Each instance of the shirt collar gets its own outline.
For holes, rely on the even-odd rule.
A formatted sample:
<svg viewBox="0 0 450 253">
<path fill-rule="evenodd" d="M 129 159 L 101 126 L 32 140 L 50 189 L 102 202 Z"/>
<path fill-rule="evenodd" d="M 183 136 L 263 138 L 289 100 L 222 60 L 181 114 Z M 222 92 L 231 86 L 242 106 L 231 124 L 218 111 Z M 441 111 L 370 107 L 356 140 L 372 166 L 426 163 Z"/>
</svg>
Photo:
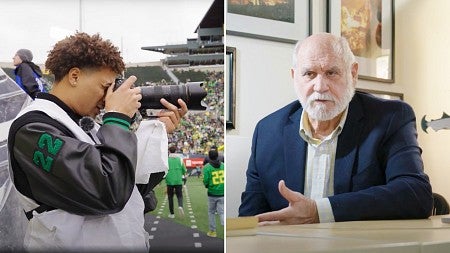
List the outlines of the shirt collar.
<svg viewBox="0 0 450 253">
<path fill-rule="evenodd" d="M 318 145 L 323 142 L 334 138 L 338 136 L 342 131 L 343 127 L 344 127 L 348 112 L 348 106 L 344 111 L 342 116 L 338 125 L 332 132 L 332 133 L 322 140 L 313 137 L 309 123 L 308 118 L 308 114 L 307 114 L 304 109 L 300 118 L 300 123 L 299 134 L 307 143 L 315 145 Z"/>
</svg>

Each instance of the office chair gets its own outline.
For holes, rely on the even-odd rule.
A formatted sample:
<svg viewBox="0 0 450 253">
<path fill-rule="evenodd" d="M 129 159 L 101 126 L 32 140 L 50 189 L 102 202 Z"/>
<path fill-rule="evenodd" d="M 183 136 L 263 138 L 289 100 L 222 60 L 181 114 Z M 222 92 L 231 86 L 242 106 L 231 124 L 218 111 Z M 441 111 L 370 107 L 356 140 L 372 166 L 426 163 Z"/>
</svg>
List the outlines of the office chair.
<svg viewBox="0 0 450 253">
<path fill-rule="evenodd" d="M 444 215 L 449 214 L 450 210 L 449 205 L 445 198 L 441 195 L 437 193 L 432 193 L 433 199 L 433 208 L 432 215 Z"/>
</svg>

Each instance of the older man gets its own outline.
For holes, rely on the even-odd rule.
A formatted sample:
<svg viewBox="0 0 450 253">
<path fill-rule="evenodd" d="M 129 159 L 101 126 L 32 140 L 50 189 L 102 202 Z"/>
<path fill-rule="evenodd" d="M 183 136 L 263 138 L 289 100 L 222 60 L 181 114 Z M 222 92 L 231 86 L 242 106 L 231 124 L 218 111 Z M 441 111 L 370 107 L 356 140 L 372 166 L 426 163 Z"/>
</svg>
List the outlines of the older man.
<svg viewBox="0 0 450 253">
<path fill-rule="evenodd" d="M 242 201 L 239 211 L 239 216 L 258 215 L 259 221 L 279 221 L 285 224 L 290 224 L 379 219 L 402 219 L 425 218 L 431 214 L 432 204 L 432 191 L 428 177 L 424 172 L 420 148 L 417 142 L 415 115 L 411 107 L 402 101 L 383 100 L 364 93 L 354 92 L 358 74 L 358 64 L 345 39 L 329 34 L 323 33 L 310 36 L 296 45 L 293 57 L 293 67 L 291 71 L 298 100 L 271 114 L 260 121 L 257 125 L 253 136 L 252 151 L 248 166 L 246 188 L 242 195 Z"/>
</svg>

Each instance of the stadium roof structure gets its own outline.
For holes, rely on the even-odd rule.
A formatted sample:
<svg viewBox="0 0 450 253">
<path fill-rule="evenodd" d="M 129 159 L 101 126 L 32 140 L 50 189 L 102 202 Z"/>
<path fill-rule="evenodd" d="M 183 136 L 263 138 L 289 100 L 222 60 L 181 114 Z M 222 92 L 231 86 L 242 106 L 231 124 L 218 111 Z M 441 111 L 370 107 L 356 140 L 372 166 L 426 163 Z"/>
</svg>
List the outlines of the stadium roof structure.
<svg viewBox="0 0 450 253">
<path fill-rule="evenodd" d="M 151 46 L 141 47 L 141 49 L 162 53 L 168 55 L 163 61 L 164 64 L 169 67 L 208 65 L 224 65 L 224 41 L 223 43 L 224 31 L 223 27 L 224 21 L 224 0 L 214 0 L 214 1 L 196 29 L 195 32 L 199 36 L 196 38 L 189 38 L 185 44 L 181 44 L 157 46 Z"/>
</svg>

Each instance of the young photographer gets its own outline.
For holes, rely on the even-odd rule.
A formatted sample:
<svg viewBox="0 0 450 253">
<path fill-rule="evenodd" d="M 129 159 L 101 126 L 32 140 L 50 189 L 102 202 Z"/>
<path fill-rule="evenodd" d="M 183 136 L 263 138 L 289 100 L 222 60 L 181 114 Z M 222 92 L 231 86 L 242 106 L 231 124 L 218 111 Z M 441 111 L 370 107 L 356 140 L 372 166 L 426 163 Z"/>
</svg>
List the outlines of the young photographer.
<svg viewBox="0 0 450 253">
<path fill-rule="evenodd" d="M 137 77 L 130 76 L 119 89 L 113 92 L 115 78 L 124 70 L 125 66 L 118 50 L 110 41 L 104 40 L 97 34 L 91 36 L 85 33 L 77 33 L 58 42 L 49 53 L 46 66 L 55 77 L 55 83 L 50 93 L 39 93 L 33 103 L 22 111 L 12 124 L 8 139 L 8 146 L 14 183 L 23 200 L 25 211 L 29 220 L 23 246 L 28 250 L 74 251 L 101 250 L 137 251 L 148 252 L 148 235 L 144 229 L 144 204 L 135 184 L 138 148 L 136 134 L 130 130 L 131 119 L 140 106 L 141 93 L 139 88 L 131 88 Z M 173 131 L 187 111 L 187 105 L 179 99 L 180 109 L 162 99 L 161 103 L 168 109 L 160 113 L 160 121 L 164 123 L 167 131 Z M 91 128 L 79 123 L 95 117 L 101 109 L 105 109 L 102 127 L 92 122 Z"/>
</svg>

